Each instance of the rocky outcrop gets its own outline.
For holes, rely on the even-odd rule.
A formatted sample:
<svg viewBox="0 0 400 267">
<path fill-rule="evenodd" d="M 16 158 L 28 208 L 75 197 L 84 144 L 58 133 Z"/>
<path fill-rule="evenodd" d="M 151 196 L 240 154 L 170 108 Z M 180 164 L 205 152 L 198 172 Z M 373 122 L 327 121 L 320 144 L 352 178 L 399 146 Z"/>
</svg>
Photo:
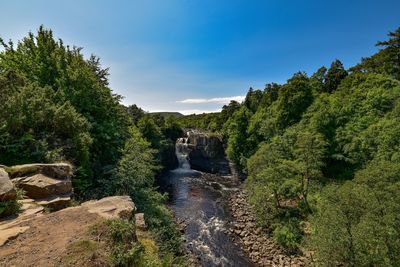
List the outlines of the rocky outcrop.
<svg viewBox="0 0 400 267">
<path fill-rule="evenodd" d="M 251 260 L 258 266 L 290 266 L 295 267 L 310 266 L 311 261 L 310 257 L 302 255 L 291 254 L 287 252 L 281 247 L 275 243 L 273 239 L 266 234 L 260 227 L 258 227 L 252 214 L 250 205 L 247 203 L 245 194 L 239 191 L 232 194 L 229 199 L 229 204 L 233 220 L 229 231 L 234 240 L 237 240 L 239 244 L 248 255 Z"/>
<path fill-rule="evenodd" d="M 91 226 L 106 219 L 119 219 L 133 216 L 135 206 L 130 197 L 126 196 L 113 196 L 94 201 L 86 202 L 79 206 L 67 208 L 53 213 L 46 213 L 40 212 L 25 214 L 21 214 L 16 218 L 11 218 L 4 221 L 0 221 L 0 266 L 58 266 L 66 251 L 69 244 L 79 240 L 87 234 Z M 29 205 L 34 203 L 24 203 Z"/>
<path fill-rule="evenodd" d="M 34 199 L 42 199 L 65 194 L 72 193 L 72 184 L 70 179 L 65 179 L 61 180 L 50 177 L 41 173 L 26 177 L 22 177 L 13 179 L 14 184 L 25 191 L 27 196 Z"/>
<path fill-rule="evenodd" d="M 8 173 L 2 168 L 0 168 L 0 201 L 4 201 L 11 200 L 16 198 L 16 192 L 14 186 L 9 177 Z"/>
<path fill-rule="evenodd" d="M 83 203 L 81 206 L 87 208 L 88 213 L 93 213 L 97 214 L 102 217 L 107 219 L 124 218 L 130 218 L 136 209 L 135 205 L 129 196 L 113 196 L 111 197 L 107 197 L 100 200 L 90 201 Z"/>
<path fill-rule="evenodd" d="M 34 174 L 41 173 L 47 176 L 52 177 L 56 179 L 65 179 L 69 178 L 73 175 L 72 166 L 67 163 L 61 163 L 47 164 L 38 163 L 34 164 L 30 164 L 18 165 L 7 168 L 7 171 L 12 179 L 18 177 L 30 176 Z"/>
<path fill-rule="evenodd" d="M 12 181 L 15 186 L 24 190 L 26 197 L 33 199 L 40 205 L 47 207 L 53 210 L 57 210 L 68 206 L 73 192 L 71 177 L 73 173 L 71 165 L 64 163 L 57 163 L 53 164 L 30 164 L 13 166 L 7 169 L 12 179 Z"/>
<path fill-rule="evenodd" d="M 224 157 L 224 148 L 221 136 L 211 133 L 204 133 L 196 131 L 189 131 L 187 134 L 186 142 L 188 150 L 189 150 L 188 157 L 191 168 L 197 170 L 205 172 L 213 173 L 217 173 L 222 175 L 226 175 L 230 174 L 230 168 L 228 160 Z"/>
</svg>

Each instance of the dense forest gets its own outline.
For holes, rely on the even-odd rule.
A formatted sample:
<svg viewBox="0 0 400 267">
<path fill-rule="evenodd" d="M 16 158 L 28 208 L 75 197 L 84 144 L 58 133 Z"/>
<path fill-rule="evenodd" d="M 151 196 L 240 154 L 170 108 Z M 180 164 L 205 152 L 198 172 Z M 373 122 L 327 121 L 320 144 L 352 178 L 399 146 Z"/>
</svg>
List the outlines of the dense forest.
<svg viewBox="0 0 400 267">
<path fill-rule="evenodd" d="M 379 52 L 363 60 L 357 65 L 346 70 L 338 59 L 328 67 L 322 67 L 310 76 L 303 72 L 296 73 L 284 84 L 268 83 L 263 90 L 249 90 L 243 103 L 232 102 L 224 107 L 220 113 L 187 116 L 178 120 L 185 127 L 195 127 L 222 133 L 227 145 L 226 154 L 246 176 L 245 187 L 259 222 L 281 244 L 293 251 L 300 249 L 315 251 L 316 264 L 323 266 L 400 266 L 400 74 L 400 28 L 394 32 L 390 32 L 386 41 L 378 42 Z"/>
<path fill-rule="evenodd" d="M 181 130 L 172 118 L 166 120 L 160 115 L 150 116 L 134 105 L 127 107 L 120 104 L 122 97 L 113 93 L 108 84 L 108 69 L 101 66 L 99 57 L 93 56 L 87 59 L 83 56 L 81 48 L 65 45 L 61 39 L 56 40 L 51 30 L 40 27 L 36 34 L 32 33 L 16 44 L 0 40 L 3 49 L 0 53 L 0 100 L 1 104 L 0 123 L 0 163 L 9 166 L 20 164 L 38 162 L 69 162 L 75 166 L 75 175 L 72 180 L 76 198 L 82 200 L 118 194 L 126 194 L 131 196 L 138 210 L 146 213 L 146 222 L 160 245 L 160 257 L 168 261 L 178 263 L 184 260 L 180 235 L 171 213 L 164 204 L 166 197 L 155 190 L 155 177 L 165 169 L 174 168 L 174 147 L 176 138 L 181 135 Z M 139 256 L 131 251 L 129 246 L 125 246 L 123 250 L 118 251 L 118 264 L 122 266 L 129 258 Z M 11 206 L 6 202 L 0 202 L 0 215 Z"/>
</svg>

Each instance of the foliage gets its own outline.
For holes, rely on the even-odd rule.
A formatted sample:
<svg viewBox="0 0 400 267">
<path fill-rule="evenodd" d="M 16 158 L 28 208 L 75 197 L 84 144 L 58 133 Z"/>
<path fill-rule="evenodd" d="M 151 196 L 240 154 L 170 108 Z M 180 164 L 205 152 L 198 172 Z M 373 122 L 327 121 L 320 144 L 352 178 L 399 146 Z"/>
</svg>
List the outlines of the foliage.
<svg viewBox="0 0 400 267">
<path fill-rule="evenodd" d="M 93 226 L 91 230 L 92 234 L 101 237 L 103 241 L 107 243 L 111 247 L 109 248 L 110 252 L 109 255 L 112 266 L 142 266 L 143 260 L 143 255 L 144 251 L 142 246 L 137 241 L 134 224 L 133 222 L 122 220 L 116 220 L 107 220 Z"/>
<path fill-rule="evenodd" d="M 373 162 L 365 169 L 357 172 L 355 179 L 339 186 L 330 186 L 324 189 L 318 213 L 313 219 L 314 233 L 312 241 L 321 265 L 328 266 L 336 265 L 355 266 L 396 266 L 400 264 L 400 233 L 399 229 L 400 221 L 399 213 L 400 173 L 399 165 L 391 162 Z"/>
<path fill-rule="evenodd" d="M 340 60 L 335 60 L 329 68 L 321 67 L 309 78 L 303 73 L 297 73 L 283 85 L 268 84 L 264 91 L 250 89 L 245 101 L 232 114 L 222 127 L 227 145 L 227 155 L 247 176 L 245 187 L 259 224 L 269 229 L 276 241 L 289 249 L 295 249 L 303 244 L 303 239 L 315 253 L 319 266 L 399 266 L 399 207 L 398 169 L 400 165 L 400 84 L 398 80 L 398 31 L 389 34 L 389 40 L 377 43 L 385 48 L 346 72 Z M 304 232 L 310 233 L 305 239 Z"/>
<path fill-rule="evenodd" d="M 0 218 L 8 216 L 17 214 L 20 210 L 22 205 L 21 204 L 18 200 L 20 200 L 23 198 L 24 192 L 23 190 L 19 189 L 17 189 L 16 192 L 16 199 L 4 201 L 0 201 Z"/>
<path fill-rule="evenodd" d="M 400 27 L 393 32 L 388 32 L 389 39 L 386 41 L 377 42 L 377 46 L 385 47 L 371 57 L 363 58 L 361 63 L 350 69 L 355 72 L 370 72 L 383 74 L 388 75 L 395 79 L 400 80 Z"/>
<path fill-rule="evenodd" d="M 13 164 L 37 161 L 49 162 L 61 159 L 66 159 L 77 165 L 76 184 L 75 188 L 77 193 L 82 193 L 91 185 L 95 185 L 94 177 L 103 178 L 107 175 L 105 166 L 115 165 L 120 155 L 120 149 L 126 139 L 129 122 L 128 117 L 123 107 L 119 103 L 121 97 L 112 93 L 107 80 L 108 70 L 101 68 L 99 59 L 93 56 L 89 59 L 85 60 L 80 48 L 65 46 L 61 39 L 56 41 L 51 30 L 47 30 L 42 25 L 35 36 L 32 32 L 15 46 L 11 41 L 7 44 L 1 40 L 4 50 L 0 54 L 0 88 L 3 102 L 7 105 L 6 112 L 1 114 L 0 124 L 2 145 L 0 154 L 4 156 L 8 164 Z M 23 157 L 18 156 L 21 151 Z"/>
<path fill-rule="evenodd" d="M 4 48 L 0 53 L 0 101 L 3 106 L 0 115 L 0 163 L 10 165 L 37 162 L 46 162 L 69 161 L 75 166 L 75 174 L 72 179 L 75 196 L 79 198 L 97 198 L 112 194 L 128 194 L 133 198 L 139 210 L 145 212 L 152 233 L 156 236 L 161 248 L 160 252 L 166 259 L 179 262 L 182 250 L 179 234 L 170 211 L 164 206 L 165 198 L 156 191 L 156 176 L 161 170 L 173 167 L 175 139 L 183 133 L 178 123 L 169 117 L 166 121 L 160 116 L 148 114 L 134 104 L 126 108 L 120 104 L 121 96 L 117 95 L 109 88 L 108 69 L 101 66 L 100 59 L 92 55 L 86 60 L 80 48 L 64 45 L 63 41 L 54 37 L 52 31 L 41 26 L 35 34 L 31 33 L 15 45 L 12 41 L 6 43 L 0 39 L 0 43 Z M 131 265 L 133 260 L 140 252 L 139 247 L 133 246 L 126 240 L 117 240 L 114 253 L 118 265 Z M 14 210 L 15 203 L 3 203 L 8 210 Z"/>
<path fill-rule="evenodd" d="M 157 192 L 153 187 L 155 173 L 159 168 L 154 157 L 155 150 L 151 148 L 151 144 L 144 139 L 137 128 L 133 127 L 130 129 L 131 137 L 126 142 L 125 146 L 122 152 L 123 156 L 118 163 L 112 186 L 109 189 L 111 194 L 123 194 L 130 195 L 134 201 L 139 212 L 145 212 L 146 216 L 146 222 L 150 229 L 155 235 L 160 247 L 160 251 L 164 257 L 173 253 L 179 257 L 183 256 L 182 243 L 180 239 L 180 235 L 172 214 L 164 205 L 166 197 Z M 182 260 L 176 259 L 176 261 L 183 261 L 183 257 Z"/>
</svg>

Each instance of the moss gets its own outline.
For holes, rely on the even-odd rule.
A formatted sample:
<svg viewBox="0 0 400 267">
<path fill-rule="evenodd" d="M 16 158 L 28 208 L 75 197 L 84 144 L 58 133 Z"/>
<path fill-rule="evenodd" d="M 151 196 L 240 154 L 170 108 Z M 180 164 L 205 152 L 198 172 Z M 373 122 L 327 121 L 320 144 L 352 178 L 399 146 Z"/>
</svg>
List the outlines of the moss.
<svg viewBox="0 0 400 267">
<path fill-rule="evenodd" d="M 18 165 L 10 167 L 6 167 L 5 169 L 8 173 L 12 179 L 13 178 L 18 177 L 25 176 L 38 173 L 40 171 L 40 167 L 39 165 L 27 164 L 25 165 Z"/>
</svg>

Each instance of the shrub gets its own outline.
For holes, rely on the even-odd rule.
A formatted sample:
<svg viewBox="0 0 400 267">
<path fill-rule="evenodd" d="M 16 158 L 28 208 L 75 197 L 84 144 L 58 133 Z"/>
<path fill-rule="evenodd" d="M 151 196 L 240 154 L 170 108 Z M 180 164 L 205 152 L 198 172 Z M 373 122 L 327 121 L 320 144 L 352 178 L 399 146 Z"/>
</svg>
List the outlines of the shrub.
<svg viewBox="0 0 400 267">
<path fill-rule="evenodd" d="M 0 218 L 3 217 L 12 215 L 16 214 L 20 211 L 21 205 L 18 201 L 19 200 L 23 198 L 24 192 L 23 190 L 19 189 L 17 189 L 16 192 L 17 192 L 17 196 L 15 200 L 11 200 L 3 201 L 0 202 Z"/>
<path fill-rule="evenodd" d="M 291 250 L 295 250 L 300 244 L 302 240 L 303 236 L 303 231 L 301 230 L 300 223 L 297 219 L 291 219 L 287 222 L 280 223 L 276 225 L 275 224 L 275 228 L 273 232 L 273 237 L 275 241 L 286 248 L 290 249 Z"/>
</svg>

